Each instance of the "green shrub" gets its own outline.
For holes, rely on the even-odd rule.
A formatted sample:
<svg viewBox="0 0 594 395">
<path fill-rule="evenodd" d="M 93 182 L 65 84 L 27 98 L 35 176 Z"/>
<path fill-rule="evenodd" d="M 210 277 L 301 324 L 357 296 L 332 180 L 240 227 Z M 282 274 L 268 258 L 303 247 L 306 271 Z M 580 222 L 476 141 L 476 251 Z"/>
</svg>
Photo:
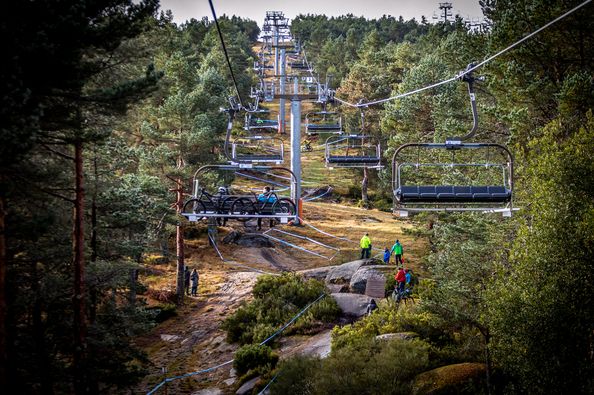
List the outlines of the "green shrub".
<svg viewBox="0 0 594 395">
<path fill-rule="evenodd" d="M 158 323 L 164 322 L 168 319 L 177 315 L 176 309 L 176 305 L 171 303 L 162 304 L 152 307 L 146 309 L 154 313 L 154 321 Z"/>
<path fill-rule="evenodd" d="M 393 203 L 391 200 L 385 199 L 380 199 L 373 202 L 373 207 L 381 211 L 390 212 L 392 211 Z"/>
<path fill-rule="evenodd" d="M 370 339 L 355 346 L 349 346 L 332 353 L 329 357 L 323 360 L 305 357 L 297 357 L 286 361 L 280 366 L 277 380 L 270 388 L 272 394 L 394 394 L 410 394 L 410 382 L 414 376 L 423 371 L 429 366 L 429 345 L 423 341 L 415 340 L 410 341 L 396 340 L 388 342 L 377 342 Z"/>
<path fill-rule="evenodd" d="M 240 348 L 235 354 L 233 366 L 239 375 L 243 375 L 250 371 L 258 368 L 265 367 L 269 370 L 275 367 L 279 359 L 278 355 L 272 352 L 271 348 L 265 345 L 259 345 L 254 344 L 250 345 L 246 345 Z"/>
<path fill-rule="evenodd" d="M 270 388 L 272 394 L 310 395 L 315 382 L 315 376 L 321 366 L 321 359 L 314 357 L 297 355 L 299 356 L 282 361 L 278 369 L 279 373 L 275 381 Z"/>
<path fill-rule="evenodd" d="M 252 292 L 254 297 L 252 301 L 242 306 L 231 316 L 225 320 L 222 327 L 227 333 L 228 341 L 246 344 L 262 341 L 272 334 L 278 328 L 289 320 L 307 305 L 317 299 L 321 294 L 326 292 L 325 285 L 321 282 L 313 279 L 305 281 L 300 276 L 286 273 L 281 276 L 261 276 L 256 283 Z M 287 333 L 301 333 L 308 332 L 315 328 L 322 327 L 324 322 L 330 322 L 336 319 L 340 313 L 340 309 L 332 298 L 324 298 L 315 304 L 287 330 Z"/>
<path fill-rule="evenodd" d="M 411 307 L 401 306 L 398 308 L 394 305 L 389 305 L 386 307 L 382 307 L 372 314 L 352 324 L 334 328 L 332 334 L 332 350 L 339 349 L 346 346 L 353 346 L 366 341 L 380 334 L 404 332 L 416 332 L 421 338 L 440 345 L 445 344 L 452 339 L 446 330 L 442 327 L 443 323 L 434 315 L 421 310 L 419 306 L 415 305 Z"/>
<path fill-rule="evenodd" d="M 395 288 L 397 283 L 395 279 L 395 278 L 394 274 L 390 273 L 391 274 L 386 274 L 385 295 L 387 296 L 391 295 Z"/>
</svg>

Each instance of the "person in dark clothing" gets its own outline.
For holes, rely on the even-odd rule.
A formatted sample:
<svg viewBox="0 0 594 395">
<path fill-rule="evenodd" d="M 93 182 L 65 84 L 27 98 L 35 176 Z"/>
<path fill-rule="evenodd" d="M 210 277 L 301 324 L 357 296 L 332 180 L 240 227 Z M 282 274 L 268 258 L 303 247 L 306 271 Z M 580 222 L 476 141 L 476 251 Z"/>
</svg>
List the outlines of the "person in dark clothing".
<svg viewBox="0 0 594 395">
<path fill-rule="evenodd" d="M 366 314 L 369 315 L 375 310 L 378 308 L 376 303 L 374 299 L 371 299 L 367 306 Z"/>
<path fill-rule="evenodd" d="M 186 295 L 189 295 L 190 293 L 190 271 L 188 266 L 185 266 L 184 277 L 184 284 Z"/>
<path fill-rule="evenodd" d="M 198 273 L 196 269 L 193 269 L 193 270 L 190 277 L 191 281 L 191 295 L 193 296 L 197 296 L 197 292 L 198 286 L 199 277 Z"/>
</svg>

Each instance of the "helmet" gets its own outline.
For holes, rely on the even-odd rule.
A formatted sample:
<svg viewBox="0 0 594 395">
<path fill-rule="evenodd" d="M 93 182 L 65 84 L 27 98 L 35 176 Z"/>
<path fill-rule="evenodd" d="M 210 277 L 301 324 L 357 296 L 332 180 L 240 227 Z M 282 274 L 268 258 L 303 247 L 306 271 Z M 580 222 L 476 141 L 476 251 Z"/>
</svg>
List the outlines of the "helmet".
<svg viewBox="0 0 594 395">
<path fill-rule="evenodd" d="M 221 187 L 218 188 L 218 193 L 222 193 L 220 194 L 226 193 L 226 188 L 221 186 Z"/>
</svg>

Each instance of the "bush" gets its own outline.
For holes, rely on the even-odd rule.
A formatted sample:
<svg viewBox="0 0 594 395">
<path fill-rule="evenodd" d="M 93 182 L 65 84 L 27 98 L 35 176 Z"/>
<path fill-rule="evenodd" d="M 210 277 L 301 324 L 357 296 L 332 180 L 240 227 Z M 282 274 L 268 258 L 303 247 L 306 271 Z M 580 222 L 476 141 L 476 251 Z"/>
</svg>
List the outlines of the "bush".
<svg viewBox="0 0 594 395">
<path fill-rule="evenodd" d="M 175 303 L 177 300 L 177 295 L 175 290 L 169 289 L 155 289 L 149 287 L 146 293 L 146 296 L 163 303 Z"/>
<path fill-rule="evenodd" d="M 395 288 L 397 283 L 394 275 L 390 273 L 391 274 L 386 274 L 385 294 L 386 296 L 387 297 L 392 294 Z"/>
<path fill-rule="evenodd" d="M 325 286 L 322 282 L 315 280 L 304 281 L 301 277 L 294 274 L 284 274 L 280 276 L 261 276 L 256 283 L 252 292 L 254 297 L 253 301 L 243 305 L 232 315 L 225 320 L 222 326 L 227 333 L 228 341 L 246 344 L 262 341 L 272 334 L 276 329 L 285 323 L 306 306 L 318 298 L 325 290 Z M 294 332 L 304 333 L 318 327 L 322 327 L 324 322 L 331 322 L 339 316 L 340 310 L 335 301 L 329 297 L 321 300 L 314 305 L 288 329 L 287 333 Z"/>
<path fill-rule="evenodd" d="M 169 303 L 162 304 L 152 307 L 146 309 L 154 313 L 154 318 L 153 318 L 155 322 L 159 323 L 163 322 L 172 317 L 177 316 L 176 308 L 177 308 L 175 304 Z"/>
<path fill-rule="evenodd" d="M 308 356 L 297 355 L 296 357 L 283 361 L 279 367 L 279 373 L 275 381 L 270 388 L 272 394 L 310 395 L 315 384 L 315 377 L 321 366 L 321 361 L 319 358 Z"/>
<path fill-rule="evenodd" d="M 251 345 L 246 345 L 242 347 L 236 352 L 233 364 L 233 366 L 239 375 L 243 375 L 250 371 L 258 368 L 265 367 L 269 370 L 273 369 L 276 365 L 279 359 L 278 355 L 272 352 L 271 348 L 265 345 L 258 345 L 255 344 Z"/>
<path fill-rule="evenodd" d="M 442 326 L 443 323 L 434 315 L 423 311 L 417 306 L 398 308 L 393 306 L 379 309 L 372 314 L 352 324 L 341 327 L 334 327 L 332 335 L 332 349 L 339 349 L 348 346 L 355 346 L 361 343 L 369 340 L 380 334 L 404 332 L 416 332 L 421 338 L 440 345 L 452 340 L 449 334 Z"/>
<path fill-rule="evenodd" d="M 305 357 L 299 357 L 283 362 L 279 370 L 278 378 L 270 388 L 272 394 L 364 394 L 368 393 L 381 394 L 410 394 L 410 382 L 414 376 L 423 371 L 429 366 L 429 344 L 418 340 L 409 341 L 397 340 L 389 342 L 376 342 L 371 340 L 333 352 L 328 358 L 321 360 Z"/>
<path fill-rule="evenodd" d="M 373 202 L 373 207 L 381 211 L 390 212 L 392 211 L 393 203 L 391 200 L 385 199 L 380 199 L 378 200 Z"/>
</svg>

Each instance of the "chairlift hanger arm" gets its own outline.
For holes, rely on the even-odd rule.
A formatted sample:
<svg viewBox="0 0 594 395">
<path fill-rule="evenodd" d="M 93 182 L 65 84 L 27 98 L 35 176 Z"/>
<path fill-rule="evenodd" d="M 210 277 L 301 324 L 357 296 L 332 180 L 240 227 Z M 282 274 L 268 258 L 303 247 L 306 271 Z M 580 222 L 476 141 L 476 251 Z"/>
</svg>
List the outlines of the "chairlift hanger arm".
<svg viewBox="0 0 594 395">
<path fill-rule="evenodd" d="M 447 138 L 445 142 L 450 142 L 456 144 L 469 139 L 474 136 L 478 128 L 478 115 L 475 96 L 474 87 L 474 83 L 477 79 L 480 80 L 480 78 L 475 77 L 473 74 L 473 70 L 475 66 L 472 62 L 467 67 L 465 71 L 460 74 L 459 80 L 468 84 L 468 91 L 470 99 L 472 115 L 473 115 L 473 125 L 470 131 L 466 135 L 459 137 Z"/>
</svg>

